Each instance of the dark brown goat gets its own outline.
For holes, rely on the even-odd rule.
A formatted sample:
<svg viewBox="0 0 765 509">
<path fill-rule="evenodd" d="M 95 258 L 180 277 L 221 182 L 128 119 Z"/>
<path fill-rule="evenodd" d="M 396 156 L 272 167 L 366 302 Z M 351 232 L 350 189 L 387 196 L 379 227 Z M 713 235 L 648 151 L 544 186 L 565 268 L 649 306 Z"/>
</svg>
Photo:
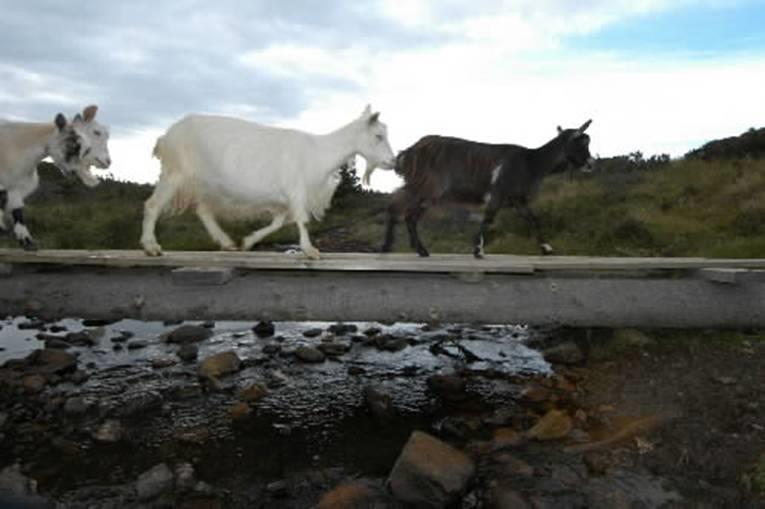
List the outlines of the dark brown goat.
<svg viewBox="0 0 765 509">
<path fill-rule="evenodd" d="M 543 146 L 533 149 L 511 144 L 489 144 L 442 136 L 426 136 L 397 156 L 396 172 L 404 178 L 404 185 L 396 192 L 390 205 L 385 240 L 381 251 L 388 252 L 393 248 L 395 226 L 399 217 L 404 215 L 411 245 L 420 256 L 430 256 L 417 233 L 417 223 L 428 207 L 443 201 L 478 204 L 486 203 L 484 217 L 474 242 L 474 255 L 479 258 L 483 257 L 488 230 L 500 208 L 504 205 L 515 207 L 535 232 L 543 254 L 552 254 L 552 248 L 545 240 L 539 227 L 539 222 L 529 206 L 546 174 L 563 171 L 572 166 L 576 168 L 590 165 L 592 160 L 589 150 L 589 136 L 584 133 L 592 121 L 588 120 L 581 127 L 573 129 L 558 128 L 558 135 Z"/>
</svg>

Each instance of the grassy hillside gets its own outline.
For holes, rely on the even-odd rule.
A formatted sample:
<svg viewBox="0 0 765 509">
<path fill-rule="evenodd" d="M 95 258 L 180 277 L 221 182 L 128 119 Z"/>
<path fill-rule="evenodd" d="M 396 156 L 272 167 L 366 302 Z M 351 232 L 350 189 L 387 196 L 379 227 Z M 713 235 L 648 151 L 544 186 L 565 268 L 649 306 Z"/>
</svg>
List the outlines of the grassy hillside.
<svg viewBox="0 0 765 509">
<path fill-rule="evenodd" d="M 642 256 L 700 256 L 765 257 L 765 161 L 753 159 L 719 161 L 683 160 L 655 165 L 608 167 L 592 175 L 579 175 L 571 182 L 565 174 L 546 179 L 535 206 L 551 243 L 559 254 Z M 152 187 L 108 180 L 92 191 L 74 181 L 64 179 L 54 170 L 45 166 L 41 176 L 44 184 L 28 203 L 28 224 L 41 246 L 47 248 L 138 248 L 143 203 Z M 317 245 L 323 250 L 371 250 L 380 245 L 384 231 L 386 195 L 366 193 L 346 195 L 337 200 L 325 220 L 310 225 Z M 472 237 L 478 226 L 481 211 L 442 207 L 431 210 L 421 224 L 421 236 L 432 252 L 470 253 Z M 489 253 L 537 254 L 537 247 L 524 222 L 511 210 L 503 210 L 497 218 Z M 215 249 L 195 216 L 187 214 L 159 221 L 159 242 L 167 249 Z M 297 230 L 290 225 L 268 239 L 265 248 L 297 243 Z M 260 222 L 225 223 L 224 228 L 237 240 L 257 227 Z M 405 228 L 399 227 L 397 250 L 408 251 Z M 2 246 L 16 246 L 12 239 L 3 239 Z"/>
</svg>

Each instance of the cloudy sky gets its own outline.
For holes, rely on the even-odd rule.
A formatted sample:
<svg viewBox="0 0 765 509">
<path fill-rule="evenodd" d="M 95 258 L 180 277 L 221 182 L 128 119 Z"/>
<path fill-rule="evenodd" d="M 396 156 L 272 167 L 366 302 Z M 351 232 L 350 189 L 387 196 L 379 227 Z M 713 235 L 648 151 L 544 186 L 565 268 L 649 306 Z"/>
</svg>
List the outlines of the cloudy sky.
<svg viewBox="0 0 765 509">
<path fill-rule="evenodd" d="M 152 183 L 158 175 L 158 164 L 149 157 L 156 136 L 187 112 L 223 113 L 271 124 L 325 133 L 355 118 L 368 103 L 381 112 L 396 152 L 430 132 L 486 141 L 540 145 L 553 136 L 557 125 L 574 126 L 591 117 L 592 152 L 605 156 L 637 150 L 678 156 L 709 139 L 736 134 L 765 124 L 765 0 L 367 0 L 349 1 L 327 0 L 132 0 L 128 2 L 88 2 L 77 0 L 0 0 L 0 117 L 43 121 L 60 111 L 71 115 L 90 102 L 100 105 L 99 119 L 112 127 L 112 172 L 121 179 Z M 375 188 L 388 189 L 397 184 L 390 172 L 378 171 L 373 178 Z"/>
</svg>

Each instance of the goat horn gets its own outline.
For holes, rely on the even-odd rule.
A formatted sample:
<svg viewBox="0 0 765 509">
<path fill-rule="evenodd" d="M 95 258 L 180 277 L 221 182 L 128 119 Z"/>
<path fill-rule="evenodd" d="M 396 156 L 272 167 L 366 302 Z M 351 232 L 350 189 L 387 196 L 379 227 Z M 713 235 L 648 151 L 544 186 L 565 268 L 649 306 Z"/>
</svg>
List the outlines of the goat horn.
<svg viewBox="0 0 765 509">
<path fill-rule="evenodd" d="M 590 119 L 591 120 L 587 120 L 578 130 L 578 131 L 580 134 L 584 132 L 589 126 L 591 124 L 592 120 Z"/>
</svg>

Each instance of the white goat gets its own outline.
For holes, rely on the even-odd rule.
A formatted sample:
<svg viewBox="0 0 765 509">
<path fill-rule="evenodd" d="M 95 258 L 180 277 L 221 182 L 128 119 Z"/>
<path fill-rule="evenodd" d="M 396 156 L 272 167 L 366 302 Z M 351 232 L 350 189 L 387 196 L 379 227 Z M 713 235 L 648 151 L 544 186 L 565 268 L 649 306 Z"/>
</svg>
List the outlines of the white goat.
<svg viewBox="0 0 765 509">
<path fill-rule="evenodd" d="M 93 105 L 87 107 L 69 123 L 62 113 L 57 114 L 53 123 L 0 122 L 0 205 L 2 209 L 0 216 L 0 229 L 7 230 L 5 216 L 11 215 L 13 223 L 13 233 L 25 250 L 36 250 L 36 244 L 24 222 L 24 200 L 37 188 L 39 181 L 37 165 L 49 155 L 55 164 L 65 175 L 75 173 L 86 186 L 93 187 L 99 182 L 89 169 L 91 165 L 104 169 L 108 168 L 111 162 L 108 151 L 109 129 L 95 121 L 97 106 Z"/>
<path fill-rule="evenodd" d="M 360 155 L 366 159 L 368 167 L 393 168 L 394 156 L 387 138 L 387 128 L 368 106 L 359 118 L 329 134 L 317 135 L 295 130 L 265 126 L 238 119 L 214 116 L 188 115 L 173 125 L 156 142 L 154 154 L 161 162 L 161 173 L 154 192 L 145 205 L 141 243 L 147 255 L 158 256 L 163 252 L 155 237 L 156 221 L 165 208 L 172 203 L 171 209 L 176 212 L 192 207 L 214 241 L 227 250 L 238 249 L 216 221 L 215 215 L 233 218 L 245 218 L 265 213 L 271 216 L 271 223 L 244 238 L 240 247 L 245 251 L 287 223 L 294 222 L 298 226 L 301 250 L 310 258 L 317 259 L 320 253 L 311 243 L 306 226 L 311 217 L 320 219 L 329 205 L 338 182 L 337 169 L 352 156 Z"/>
</svg>

